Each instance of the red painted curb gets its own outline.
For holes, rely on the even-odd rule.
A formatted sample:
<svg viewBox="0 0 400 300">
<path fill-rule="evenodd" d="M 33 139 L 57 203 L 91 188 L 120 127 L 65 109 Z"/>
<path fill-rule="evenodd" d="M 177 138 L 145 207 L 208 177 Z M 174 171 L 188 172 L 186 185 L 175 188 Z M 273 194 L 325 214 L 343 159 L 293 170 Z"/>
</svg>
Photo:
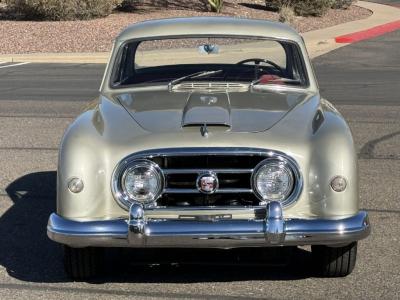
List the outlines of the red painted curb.
<svg viewBox="0 0 400 300">
<path fill-rule="evenodd" d="M 374 27 L 371 28 L 366 30 L 353 33 L 336 37 L 335 38 L 336 43 L 352 43 L 379 36 L 386 33 L 391 32 L 395 30 L 400 29 L 400 20 Z"/>
</svg>

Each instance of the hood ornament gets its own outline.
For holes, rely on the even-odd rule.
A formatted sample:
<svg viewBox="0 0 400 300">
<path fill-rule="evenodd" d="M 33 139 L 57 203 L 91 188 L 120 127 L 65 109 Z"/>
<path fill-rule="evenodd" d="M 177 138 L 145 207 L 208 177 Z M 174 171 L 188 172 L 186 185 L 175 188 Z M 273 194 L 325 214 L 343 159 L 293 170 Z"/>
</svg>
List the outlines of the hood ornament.
<svg viewBox="0 0 400 300">
<path fill-rule="evenodd" d="M 218 102 L 218 98 L 215 96 L 200 96 L 200 98 L 201 102 L 205 104 L 211 106 L 209 105 L 216 104 Z"/>
<path fill-rule="evenodd" d="M 208 130 L 207 125 L 205 122 L 200 128 L 200 132 L 202 136 L 207 138 L 209 134 Z"/>
</svg>

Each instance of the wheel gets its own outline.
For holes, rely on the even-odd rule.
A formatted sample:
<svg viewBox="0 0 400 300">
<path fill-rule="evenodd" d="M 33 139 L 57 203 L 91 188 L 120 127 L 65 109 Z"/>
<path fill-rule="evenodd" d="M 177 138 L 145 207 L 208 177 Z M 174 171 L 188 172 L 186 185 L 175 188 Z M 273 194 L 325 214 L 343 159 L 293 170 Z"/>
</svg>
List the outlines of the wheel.
<svg viewBox="0 0 400 300">
<path fill-rule="evenodd" d="M 94 277 L 99 274 L 102 269 L 104 258 L 104 249 L 100 248 L 73 248 L 68 246 L 64 246 L 64 265 L 67 275 L 73 279 L 80 280 L 88 279 Z"/>
<path fill-rule="evenodd" d="M 355 242 L 343 247 L 331 247 L 318 245 L 312 246 L 312 254 L 313 262 L 317 272 L 321 275 L 327 277 L 343 277 L 349 275 L 353 270 L 356 262 L 357 248 L 357 242 Z"/>
</svg>

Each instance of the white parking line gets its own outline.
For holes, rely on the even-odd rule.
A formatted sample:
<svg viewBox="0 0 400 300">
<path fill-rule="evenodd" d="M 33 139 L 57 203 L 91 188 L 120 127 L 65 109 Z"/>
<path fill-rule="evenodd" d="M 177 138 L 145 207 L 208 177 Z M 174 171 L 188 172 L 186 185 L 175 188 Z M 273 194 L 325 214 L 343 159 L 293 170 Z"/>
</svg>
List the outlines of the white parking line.
<svg viewBox="0 0 400 300">
<path fill-rule="evenodd" d="M 21 62 L 23 63 L 18 63 L 4 66 L 0 66 L 0 69 L 5 68 L 19 66 L 28 64 L 31 62 Z"/>
</svg>

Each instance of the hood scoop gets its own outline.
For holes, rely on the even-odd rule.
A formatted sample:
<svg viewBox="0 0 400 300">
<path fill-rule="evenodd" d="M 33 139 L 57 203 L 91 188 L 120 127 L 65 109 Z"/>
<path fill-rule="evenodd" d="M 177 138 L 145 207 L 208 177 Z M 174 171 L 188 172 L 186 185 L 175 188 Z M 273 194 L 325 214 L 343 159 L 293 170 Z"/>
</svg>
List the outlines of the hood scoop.
<svg viewBox="0 0 400 300">
<path fill-rule="evenodd" d="M 193 126 L 224 126 L 231 127 L 231 115 L 229 99 L 227 93 L 215 93 L 211 94 L 201 93 L 191 93 L 183 111 L 182 120 L 182 127 Z"/>
</svg>

